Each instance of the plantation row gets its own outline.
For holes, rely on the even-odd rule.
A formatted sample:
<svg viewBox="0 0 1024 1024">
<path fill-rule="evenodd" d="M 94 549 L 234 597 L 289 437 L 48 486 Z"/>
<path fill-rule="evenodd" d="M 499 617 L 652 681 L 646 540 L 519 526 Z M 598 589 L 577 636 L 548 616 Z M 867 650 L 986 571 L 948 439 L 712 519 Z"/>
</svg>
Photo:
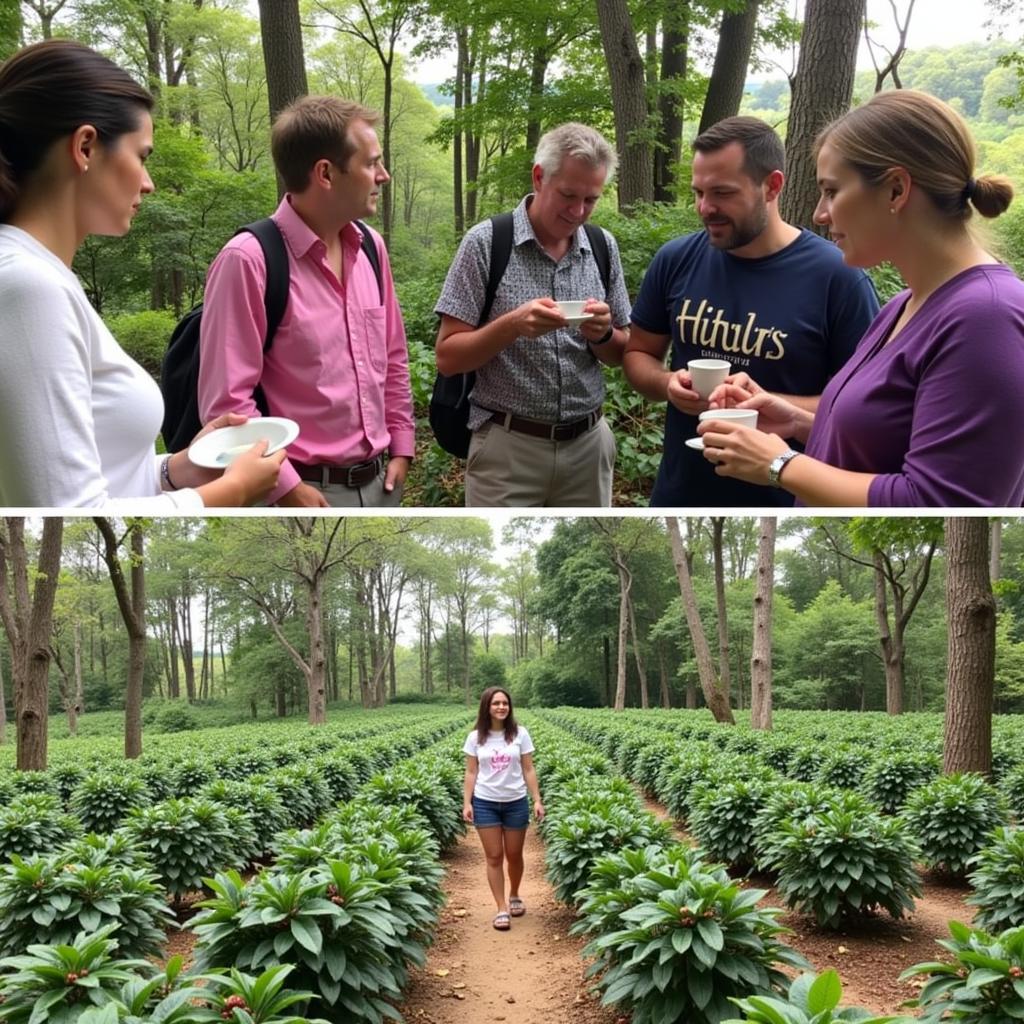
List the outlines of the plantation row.
<svg viewBox="0 0 1024 1024">
<path fill-rule="evenodd" d="M 977 777 L 937 778 L 938 764 L 909 784 L 891 762 L 906 757 L 918 759 L 930 753 L 880 729 L 861 751 L 861 783 L 902 777 L 886 790 L 904 812 L 890 815 L 861 792 L 825 780 L 821 773 L 852 763 L 851 752 L 836 744 L 836 734 L 850 735 L 844 722 L 806 724 L 813 747 L 793 738 L 709 727 L 696 716 L 562 711 L 541 713 L 545 724 L 533 724 L 547 817 L 543 825 L 549 877 L 559 896 L 580 914 L 575 931 L 592 937 L 587 948 L 604 1002 L 632 1012 L 634 1024 L 747 1020 L 787 1024 L 877 1018 L 856 1007 L 833 1019 L 841 994 L 835 975 L 805 976 L 788 990 L 781 966 L 809 967 L 783 940 L 777 910 L 756 907 L 765 891 L 742 888 L 718 861 L 743 870 L 755 865 L 774 876 L 787 903 L 827 927 L 885 909 L 897 917 L 911 910 L 920 888 L 915 864 L 924 861 L 954 872 L 976 864 L 972 877 L 979 925 L 1001 935 L 950 923 L 951 939 L 944 944 L 954 962 L 919 965 L 905 974 L 926 979 L 920 998 L 923 1020 L 958 1020 L 989 1024 L 1024 1018 L 1024 927 L 1024 901 L 1024 831 L 1009 825 L 1004 796 Z M 701 843 L 697 850 L 672 840 L 670 823 L 655 820 L 624 776 L 663 800 Z M 783 770 L 793 763 L 803 773 L 817 760 L 817 782 L 788 778 Z M 1005 762 L 1006 779 L 1020 768 L 1009 757 Z"/>
<path fill-rule="evenodd" d="M 410 965 L 423 964 L 442 902 L 440 855 L 462 836 L 462 742 L 470 723 L 465 713 L 405 710 L 345 719 L 322 729 L 245 727 L 166 737 L 137 762 L 113 762 L 109 746 L 76 742 L 55 745 L 52 769 L 43 773 L 0 772 L 0 1021 L 16 1024 L 235 1021 L 282 1024 L 297 1012 L 334 1021 L 395 1019 Z M 1015 791 L 1021 771 L 1019 722 L 1000 721 L 997 787 L 975 778 L 943 779 L 938 775 L 941 722 L 932 717 L 780 715 L 776 733 L 717 727 L 703 714 L 680 712 L 611 713 L 562 709 L 529 716 L 547 817 L 541 827 L 550 879 L 559 898 L 575 909 L 603 1000 L 633 1014 L 634 1024 L 747 1020 L 786 1024 L 874 1018 L 865 1010 L 838 1011 L 841 994 L 834 972 L 789 983 L 783 967 L 810 967 L 785 943 L 778 910 L 758 907 L 762 895 L 729 875 L 756 866 L 775 875 L 786 902 L 827 926 L 879 910 L 908 912 L 919 889 L 915 863 L 970 872 L 980 923 L 993 931 L 1024 920 L 1024 856 Z M 1024 1018 L 1024 928 L 991 935 L 952 924 L 951 963 L 920 966 L 924 1020 L 953 1019 L 988 1024 Z M 207 897 L 186 925 L 197 939 L 190 972 L 174 957 L 161 972 L 141 958 L 160 954 L 181 903 L 204 884 Z M 645 811 L 637 787 L 656 795 L 700 842 L 700 850 L 674 840 L 671 825 Z"/>
</svg>

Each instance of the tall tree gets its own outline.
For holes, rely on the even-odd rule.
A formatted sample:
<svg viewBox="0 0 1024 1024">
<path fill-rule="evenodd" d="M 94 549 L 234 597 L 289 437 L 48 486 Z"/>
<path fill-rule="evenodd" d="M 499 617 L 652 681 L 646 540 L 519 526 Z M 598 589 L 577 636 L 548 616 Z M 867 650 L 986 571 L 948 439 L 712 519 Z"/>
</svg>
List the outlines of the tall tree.
<svg viewBox="0 0 1024 1024">
<path fill-rule="evenodd" d="M 994 682 L 996 609 L 989 572 L 988 522 L 982 517 L 950 517 L 945 520 L 947 568 L 948 667 L 943 768 L 946 774 L 967 771 L 990 775 L 992 763 L 992 725 Z"/>
<path fill-rule="evenodd" d="M 719 32 L 715 59 L 701 116 L 699 132 L 703 132 L 722 119 L 736 115 L 740 108 L 754 41 L 760 4 L 760 0 L 745 0 L 740 8 L 724 11 Z"/>
<path fill-rule="evenodd" d="M 890 49 L 873 39 L 871 33 L 873 26 L 865 19 L 864 36 L 876 74 L 875 93 L 881 92 L 884 87 L 886 79 L 891 76 L 896 89 L 903 88 L 899 72 L 899 66 L 907 51 L 906 46 L 910 23 L 913 13 L 916 0 L 908 0 L 907 9 L 901 14 L 896 0 L 888 0 L 897 32 L 897 43 Z M 884 58 L 876 54 L 876 49 L 883 52 Z"/>
<path fill-rule="evenodd" d="M 0 654 L 0 747 L 6 743 L 6 726 L 7 722 L 6 701 L 3 664 L 3 658 Z"/>
<path fill-rule="evenodd" d="M 139 518 L 126 520 L 126 534 L 118 537 L 112 520 L 106 517 L 93 517 L 104 543 L 104 556 L 123 622 L 129 637 L 129 658 L 125 697 L 124 749 L 126 759 L 138 758 L 142 752 L 142 730 L 141 713 L 146 651 L 144 524 Z M 118 552 L 127 538 L 129 546 L 129 574 L 127 579 Z"/>
<path fill-rule="evenodd" d="M 23 0 L 26 5 L 39 19 L 41 37 L 45 40 L 52 38 L 53 26 L 54 19 L 66 5 L 69 0 Z"/>
<path fill-rule="evenodd" d="M 281 110 L 296 99 L 307 94 L 308 90 L 298 0 L 258 0 L 262 42 L 266 75 L 270 117 L 272 122 Z M 284 193 L 284 183 L 278 179 L 279 195 Z"/>
<path fill-rule="evenodd" d="M 681 142 L 684 108 L 684 91 L 688 61 L 689 25 L 692 3 L 669 0 L 664 6 L 662 17 L 662 38 L 660 72 L 657 85 L 658 132 L 654 155 L 654 199 L 658 202 L 674 202 L 678 196 L 678 184 L 675 179 L 675 172 L 681 157 Z"/>
<path fill-rule="evenodd" d="M 47 766 L 48 712 L 48 677 L 51 655 L 52 617 L 58 582 L 62 549 L 63 518 L 45 517 L 35 570 L 30 569 L 24 518 L 8 516 L 0 526 L 0 617 L 10 645 L 16 740 L 16 766 L 18 770 L 45 770 Z"/>
<path fill-rule="evenodd" d="M 627 0 L 596 0 L 601 37 L 611 85 L 612 104 L 615 120 L 616 144 L 619 156 L 618 199 L 620 210 L 627 212 L 637 201 L 653 202 L 653 162 L 646 91 L 645 62 L 639 49 Z"/>
<path fill-rule="evenodd" d="M 847 110 L 852 98 L 858 43 L 867 0 L 807 0 L 797 71 L 793 83 L 791 104 L 786 139 L 787 182 L 780 199 L 780 211 L 785 221 L 798 226 L 813 227 L 813 213 L 818 201 L 816 169 L 812 149 L 814 138 L 827 123 Z"/>
<path fill-rule="evenodd" d="M 773 517 L 761 517 L 760 522 L 760 538 L 754 606 L 754 629 L 751 662 L 751 710 L 752 728 L 760 730 L 770 730 L 772 726 L 772 661 L 774 572 L 777 519 Z"/>
<path fill-rule="evenodd" d="M 700 615 L 692 579 L 690 554 L 683 543 L 677 518 L 667 516 L 666 521 L 685 615 L 693 645 L 701 685 L 706 703 L 716 721 L 735 725 L 735 720 L 730 706 L 728 693 L 722 686 L 716 671 Z"/>
</svg>

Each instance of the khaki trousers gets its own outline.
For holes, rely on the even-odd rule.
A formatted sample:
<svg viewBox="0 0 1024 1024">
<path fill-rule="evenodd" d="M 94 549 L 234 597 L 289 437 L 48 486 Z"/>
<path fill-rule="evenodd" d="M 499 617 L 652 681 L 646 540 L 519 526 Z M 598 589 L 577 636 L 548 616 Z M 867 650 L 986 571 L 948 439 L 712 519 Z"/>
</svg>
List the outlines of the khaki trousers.
<svg viewBox="0 0 1024 1024">
<path fill-rule="evenodd" d="M 380 507 L 391 508 L 400 506 L 403 488 L 399 486 L 389 493 L 385 492 L 383 486 L 387 467 L 383 467 L 372 481 L 360 488 L 351 488 L 338 484 L 333 484 L 323 487 L 314 482 L 306 481 L 321 490 L 331 507 L 341 508 Z"/>
<path fill-rule="evenodd" d="M 609 507 L 611 503 L 612 477 L 616 451 L 615 438 L 603 416 L 589 431 L 570 441 L 552 441 L 509 430 L 495 422 L 488 422 L 473 433 L 467 460 L 465 487 L 466 507 Z"/>
</svg>

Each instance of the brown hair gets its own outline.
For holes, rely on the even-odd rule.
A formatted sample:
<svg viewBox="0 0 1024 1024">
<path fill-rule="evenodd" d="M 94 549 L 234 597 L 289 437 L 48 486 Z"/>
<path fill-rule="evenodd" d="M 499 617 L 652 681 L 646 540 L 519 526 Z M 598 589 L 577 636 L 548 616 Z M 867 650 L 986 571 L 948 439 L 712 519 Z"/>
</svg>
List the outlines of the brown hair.
<svg viewBox="0 0 1024 1024">
<path fill-rule="evenodd" d="M 0 66 L 0 221 L 6 221 L 15 208 L 22 185 L 41 166 L 52 144 L 85 124 L 93 125 L 103 146 L 114 146 L 121 136 L 138 129 L 142 113 L 154 107 L 151 94 L 109 59 L 81 44 L 67 39 L 52 39 L 24 47 Z"/>
<path fill-rule="evenodd" d="M 486 741 L 491 727 L 490 702 L 497 693 L 503 694 L 507 698 L 509 705 L 509 713 L 505 721 L 504 730 L 506 743 L 511 743 L 515 738 L 518 732 L 518 725 L 515 720 L 511 695 L 505 688 L 496 686 L 485 689 L 481 695 L 477 719 L 475 729 L 477 733 L 477 743 L 482 746 Z"/>
<path fill-rule="evenodd" d="M 879 186 L 894 167 L 904 167 L 916 185 L 924 192 L 941 215 L 952 220 L 966 221 L 971 215 L 971 204 L 983 217 L 994 218 L 1005 212 L 1013 199 L 1013 186 L 1007 178 L 1000 176 L 985 176 L 975 179 L 976 146 L 964 119 L 946 103 L 923 92 L 912 90 L 892 90 L 876 94 L 866 103 L 851 110 L 830 124 L 819 134 L 814 147 L 815 157 L 826 143 L 855 168 L 869 186 Z"/>
<path fill-rule="evenodd" d="M 273 162 L 287 189 L 292 192 L 301 192 L 306 188 L 312 168 L 319 160 L 326 159 L 345 171 L 355 148 L 347 131 L 351 123 L 359 119 L 373 126 L 379 119 L 378 113 L 358 103 L 329 96 L 305 96 L 293 102 L 279 113 L 272 128 L 271 147 Z"/>
<path fill-rule="evenodd" d="M 774 170 L 785 171 L 785 149 L 781 139 L 771 126 L 758 118 L 746 116 L 736 116 L 721 120 L 696 137 L 691 144 L 692 151 L 702 153 L 717 152 L 733 142 L 739 142 L 744 149 L 745 157 L 742 170 L 759 185 Z"/>
</svg>

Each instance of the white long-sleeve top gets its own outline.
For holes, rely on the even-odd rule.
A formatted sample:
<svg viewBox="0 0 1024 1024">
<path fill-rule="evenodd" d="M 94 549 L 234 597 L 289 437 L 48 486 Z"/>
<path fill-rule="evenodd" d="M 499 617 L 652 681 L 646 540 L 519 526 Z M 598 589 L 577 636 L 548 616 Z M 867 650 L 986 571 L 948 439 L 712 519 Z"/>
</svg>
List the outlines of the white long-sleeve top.
<svg viewBox="0 0 1024 1024">
<path fill-rule="evenodd" d="M 162 492 L 154 443 L 162 421 L 163 405 L 160 390 L 149 374 L 123 351 L 90 304 L 76 276 L 53 253 L 27 233 L 9 225 L 0 225 L 0 506 L 61 509 L 113 507 L 123 514 L 138 510 L 138 514 L 199 510 L 205 506 L 195 489 Z"/>
</svg>

